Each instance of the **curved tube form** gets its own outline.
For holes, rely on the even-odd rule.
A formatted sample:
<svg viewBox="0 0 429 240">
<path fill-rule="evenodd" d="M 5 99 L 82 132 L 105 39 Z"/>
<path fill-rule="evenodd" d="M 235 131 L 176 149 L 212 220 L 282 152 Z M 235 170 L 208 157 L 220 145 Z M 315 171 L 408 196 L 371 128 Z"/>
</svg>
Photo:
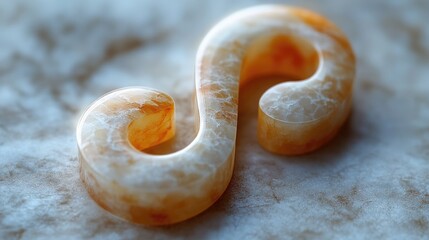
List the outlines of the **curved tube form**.
<svg viewBox="0 0 429 240">
<path fill-rule="evenodd" d="M 282 154 L 302 154 L 320 147 L 332 138 L 344 122 L 350 110 L 355 63 L 353 52 L 346 38 L 341 31 L 326 19 L 312 12 L 302 9 L 271 5 L 250 8 L 236 13 L 217 24 L 207 35 L 199 47 L 196 61 L 195 78 L 199 133 L 191 144 L 177 152 L 165 155 L 150 155 L 140 151 L 174 137 L 174 100 L 166 94 L 149 88 L 130 88 L 114 91 L 97 100 L 83 115 L 77 127 L 77 137 L 82 180 L 92 198 L 102 207 L 115 215 L 136 223 L 151 225 L 162 225 L 175 223 L 193 217 L 208 208 L 220 197 L 227 187 L 233 171 L 237 124 L 238 98 L 239 85 L 266 75 L 280 75 L 303 81 L 285 82 L 272 87 L 260 98 L 258 136 L 260 144 L 269 151 Z"/>
</svg>

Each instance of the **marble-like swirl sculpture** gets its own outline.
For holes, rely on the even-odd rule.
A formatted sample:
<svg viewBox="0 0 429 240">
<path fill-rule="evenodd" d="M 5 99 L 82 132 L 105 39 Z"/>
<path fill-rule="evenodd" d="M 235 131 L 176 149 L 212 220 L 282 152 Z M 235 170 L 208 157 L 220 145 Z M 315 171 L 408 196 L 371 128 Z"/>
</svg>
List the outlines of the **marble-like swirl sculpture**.
<svg viewBox="0 0 429 240">
<path fill-rule="evenodd" d="M 239 84 L 270 75 L 284 76 L 296 81 L 285 82 L 272 87 L 264 93 L 259 102 L 258 125 L 258 138 L 261 145 L 267 150 L 275 153 L 293 155 L 302 154 L 316 149 L 330 140 L 338 131 L 350 112 L 355 66 L 354 54 L 346 37 L 336 26 L 324 18 L 308 10 L 283 6 L 270 5 L 250 8 L 236 13 L 221 21 L 206 35 L 199 48 L 196 60 L 195 79 L 198 135 L 185 149 L 167 155 L 151 155 L 141 151 L 172 138 L 175 134 L 174 111 L 174 100 L 168 95 L 159 91 L 142 87 L 122 89 L 107 94 L 92 104 L 82 117 L 77 128 L 81 177 L 91 197 L 103 208 L 115 215 L 135 223 L 150 225 L 163 225 L 175 223 L 191 218 L 210 207 L 223 193 L 227 187 L 233 172 L 236 139 Z"/>
</svg>

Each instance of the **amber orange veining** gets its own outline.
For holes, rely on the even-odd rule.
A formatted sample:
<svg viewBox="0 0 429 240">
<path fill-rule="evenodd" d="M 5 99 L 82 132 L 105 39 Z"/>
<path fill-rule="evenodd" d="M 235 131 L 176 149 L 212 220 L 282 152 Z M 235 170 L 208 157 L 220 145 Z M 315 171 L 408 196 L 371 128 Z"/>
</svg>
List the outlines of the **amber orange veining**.
<svg viewBox="0 0 429 240">
<path fill-rule="evenodd" d="M 198 135 L 186 148 L 174 153 L 163 155 L 150 155 L 141 151 L 173 138 L 175 132 L 174 117 L 174 100 L 166 94 L 149 88 L 130 88 L 117 90 L 100 98 L 83 115 L 77 127 L 77 136 L 81 167 L 81 177 L 91 197 L 103 208 L 116 215 L 133 222 L 150 225 L 165 225 L 185 220 L 199 214 L 213 204 L 224 192 L 232 176 L 236 138 L 239 85 L 269 75 L 290 76 L 294 81 L 285 82 L 272 87 L 260 98 L 258 136 L 260 144 L 269 151 L 282 154 L 302 154 L 316 149 L 324 144 L 334 136 L 346 119 L 351 107 L 355 62 L 352 50 L 346 38 L 341 31 L 326 19 L 310 11 L 282 6 L 271 5 L 250 8 L 236 13 L 217 24 L 207 35 L 201 44 L 197 55 L 195 79 L 198 117 Z"/>
</svg>

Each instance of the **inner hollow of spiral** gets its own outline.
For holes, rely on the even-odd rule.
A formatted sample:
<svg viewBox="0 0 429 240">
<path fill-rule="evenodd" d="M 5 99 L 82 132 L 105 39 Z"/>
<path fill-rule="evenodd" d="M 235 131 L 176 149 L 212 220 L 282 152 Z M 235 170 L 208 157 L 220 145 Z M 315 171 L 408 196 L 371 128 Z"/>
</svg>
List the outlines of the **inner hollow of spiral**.
<svg viewBox="0 0 429 240">
<path fill-rule="evenodd" d="M 266 89 L 282 81 L 291 81 L 304 80 L 309 78 L 316 73 L 319 66 L 319 54 L 313 44 L 302 38 L 290 35 L 280 34 L 271 34 L 273 35 L 263 36 L 254 39 L 248 47 L 242 63 L 240 79 L 240 88 L 249 85 L 253 87 L 245 87 L 246 91 L 256 91 L 253 93 L 240 94 L 243 96 L 259 99 L 262 93 L 260 89 Z M 181 115 L 178 111 L 188 112 L 197 111 L 193 103 L 194 99 L 189 98 L 188 102 L 182 102 L 176 103 L 177 113 L 179 120 L 176 124 L 176 136 L 168 141 L 164 141 L 149 148 L 142 148 L 142 146 L 136 146 L 136 139 L 147 139 L 147 136 L 140 135 L 140 131 L 129 131 L 128 134 L 131 144 L 138 149 L 147 153 L 156 155 L 171 153 L 182 149 L 190 144 L 194 139 L 198 132 L 196 127 L 199 123 L 198 117 L 195 117 L 194 121 L 189 120 L 188 115 Z M 239 98 L 240 111 L 248 111 L 253 108 L 257 109 L 257 101 L 250 99 Z M 238 113 L 244 117 L 253 116 L 253 110 L 249 113 Z M 188 118 L 187 122 L 180 118 Z M 273 77 L 280 80 L 273 81 Z M 163 118 L 164 114 L 157 116 Z M 251 104 L 255 106 L 246 106 Z"/>
<path fill-rule="evenodd" d="M 281 77 L 285 79 L 285 81 L 298 80 L 304 80 L 309 78 L 316 73 L 319 66 L 319 54 L 313 44 L 302 38 L 297 36 L 281 34 L 272 34 L 274 35 L 260 37 L 254 40 L 250 45 L 243 60 L 243 64 L 240 79 L 240 87 L 251 81 L 263 81 L 263 78 L 268 77 Z"/>
</svg>

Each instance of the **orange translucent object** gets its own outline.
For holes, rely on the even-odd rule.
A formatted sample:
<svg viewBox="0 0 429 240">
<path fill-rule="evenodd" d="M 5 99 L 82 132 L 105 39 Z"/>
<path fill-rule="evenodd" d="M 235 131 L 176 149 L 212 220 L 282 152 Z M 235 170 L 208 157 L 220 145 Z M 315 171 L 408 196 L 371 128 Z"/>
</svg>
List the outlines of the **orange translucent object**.
<svg viewBox="0 0 429 240">
<path fill-rule="evenodd" d="M 269 75 L 287 76 L 296 81 L 285 82 L 272 87 L 260 99 L 258 121 L 258 136 L 260 144 L 269 151 L 281 154 L 302 154 L 316 149 L 331 139 L 345 121 L 350 110 L 355 69 L 355 60 L 351 47 L 343 33 L 326 19 L 310 11 L 282 6 L 271 5 L 250 8 L 236 13 L 217 24 L 207 35 L 201 44 L 197 56 L 195 73 L 198 125 L 198 135 L 187 147 L 174 153 L 163 155 L 152 155 L 142 152 L 146 148 L 157 145 L 173 137 L 175 132 L 173 99 L 167 94 L 149 88 L 130 88 L 117 90 L 104 96 L 92 104 L 82 117 L 77 128 L 77 137 L 81 167 L 81 177 L 91 197 L 104 209 L 131 222 L 150 225 L 164 225 L 183 221 L 200 213 L 212 205 L 224 192 L 232 176 L 236 140 L 239 85 Z"/>
</svg>

